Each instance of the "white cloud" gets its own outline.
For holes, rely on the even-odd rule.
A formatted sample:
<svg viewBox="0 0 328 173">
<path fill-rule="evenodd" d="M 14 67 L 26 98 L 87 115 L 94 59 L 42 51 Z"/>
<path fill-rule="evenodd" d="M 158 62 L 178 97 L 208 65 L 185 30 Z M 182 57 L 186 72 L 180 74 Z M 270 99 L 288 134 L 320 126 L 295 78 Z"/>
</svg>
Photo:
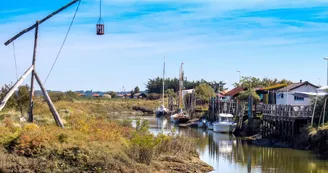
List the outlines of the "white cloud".
<svg viewBox="0 0 328 173">
<path fill-rule="evenodd" d="M 290 7 L 296 8 L 317 6 L 328 2 L 328 1 L 306 1 L 258 0 L 248 1 L 244 0 L 222 1 L 207 0 L 201 1 L 188 1 L 191 5 L 182 6 L 177 5 L 178 10 L 172 10 L 146 13 L 142 16 L 124 17 L 126 13 L 130 14 L 144 12 L 142 5 L 153 2 L 180 4 L 176 1 L 144 0 L 108 0 L 103 4 L 106 29 L 106 36 L 95 36 L 95 24 L 98 18 L 98 5 L 92 1 L 82 1 L 81 7 L 65 46 L 52 76 L 56 82 L 58 76 L 66 72 L 64 78 L 76 78 L 76 73 L 68 71 L 70 67 L 78 68 L 79 64 L 86 69 L 91 65 L 93 70 L 87 74 L 84 70 L 76 69 L 80 74 L 87 76 L 90 81 L 100 85 L 97 81 L 93 81 L 90 75 L 107 77 L 107 74 L 100 74 L 97 70 L 104 71 L 109 69 L 102 64 L 97 68 L 94 63 L 123 64 L 135 59 L 157 63 L 154 58 L 160 58 L 165 55 L 172 56 L 177 56 L 182 59 L 188 59 L 188 56 L 194 57 L 198 55 L 202 57 L 221 55 L 223 51 L 228 57 L 229 51 L 244 52 L 250 56 L 255 52 L 265 52 L 268 48 L 293 46 L 306 43 L 319 44 L 324 41 L 325 37 L 306 36 L 310 33 L 322 33 L 328 30 L 327 23 L 318 23 L 259 16 L 251 17 L 238 17 L 247 11 Z M 44 77 L 50 68 L 66 32 L 76 6 L 50 19 L 40 27 L 40 36 L 37 60 L 39 73 Z M 34 19 L 39 19 L 50 12 L 41 11 L 36 13 L 19 16 L 15 16 L 12 21 L 0 24 L 0 40 L 5 41 L 12 35 L 34 23 Z M 31 60 L 33 44 L 33 31 L 16 40 L 17 54 L 20 72 L 24 71 L 29 65 Z M 0 85 L 14 80 L 14 68 L 5 64 L 13 64 L 11 47 L 5 47 L 1 44 L 0 49 L 1 55 L 0 74 L 7 72 L 13 75 L 0 78 Z M 124 84 L 124 79 L 129 75 L 117 73 L 108 75 Z M 138 75 L 154 75 L 140 69 Z M 59 84 L 49 82 L 50 87 L 58 88 Z M 121 88 L 120 84 L 115 84 L 114 89 Z M 132 82 L 143 82 L 133 78 Z M 68 83 L 69 87 L 74 87 L 74 83 Z M 157 70 L 156 68 L 146 66 L 150 69 Z M 83 84 L 90 87 L 92 84 Z M 116 69 L 125 67 L 112 67 Z M 146 80 L 149 76 L 143 76 Z M 106 87 L 102 85 L 99 89 Z M 244 56 L 240 52 L 239 56 Z M 75 86 L 77 90 L 79 86 Z"/>
</svg>

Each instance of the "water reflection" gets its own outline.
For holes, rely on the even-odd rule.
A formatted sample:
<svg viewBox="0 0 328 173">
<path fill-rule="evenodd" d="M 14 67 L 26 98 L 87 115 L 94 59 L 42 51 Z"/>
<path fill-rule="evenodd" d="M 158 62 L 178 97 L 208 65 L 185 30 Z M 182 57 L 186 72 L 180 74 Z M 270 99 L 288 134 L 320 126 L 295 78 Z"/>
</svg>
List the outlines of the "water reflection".
<svg viewBox="0 0 328 173">
<path fill-rule="evenodd" d="M 172 124 L 168 121 L 163 119 L 150 118 L 149 121 L 151 125 L 150 131 L 155 134 L 161 133 L 168 134 L 175 130 L 177 134 L 190 136 L 198 139 L 198 151 L 202 160 L 213 166 L 215 170 L 212 172 L 235 173 L 328 173 L 328 160 L 320 160 L 317 156 L 310 153 L 311 152 L 288 149 L 270 148 L 258 147 L 248 144 L 247 142 L 228 134 L 214 133 L 211 131 L 205 131 L 201 129 L 183 128 L 179 128 Z"/>
</svg>

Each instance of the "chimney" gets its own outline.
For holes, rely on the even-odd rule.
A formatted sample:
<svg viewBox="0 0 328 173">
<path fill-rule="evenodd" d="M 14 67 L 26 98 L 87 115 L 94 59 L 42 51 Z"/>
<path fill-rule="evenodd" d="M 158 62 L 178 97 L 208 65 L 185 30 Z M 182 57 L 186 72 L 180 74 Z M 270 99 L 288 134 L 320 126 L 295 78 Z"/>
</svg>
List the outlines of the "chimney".
<svg viewBox="0 0 328 173">
<path fill-rule="evenodd" d="M 302 80 L 300 80 L 300 83 L 302 83 Z"/>
</svg>

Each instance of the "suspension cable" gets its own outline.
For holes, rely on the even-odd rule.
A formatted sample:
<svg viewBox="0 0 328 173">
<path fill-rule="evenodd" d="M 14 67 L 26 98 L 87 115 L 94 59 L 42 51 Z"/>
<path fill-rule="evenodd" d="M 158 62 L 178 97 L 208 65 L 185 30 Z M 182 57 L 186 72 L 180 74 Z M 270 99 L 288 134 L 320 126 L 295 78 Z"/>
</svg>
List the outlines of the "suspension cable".
<svg viewBox="0 0 328 173">
<path fill-rule="evenodd" d="M 102 16 L 102 0 L 100 0 L 100 19 Z"/>
<path fill-rule="evenodd" d="M 54 62 L 44 82 L 45 85 L 49 77 L 52 72 L 55 65 L 59 57 L 64 45 L 65 45 L 66 40 L 70 32 L 71 28 L 73 24 L 78 11 L 82 0 L 79 0 L 79 2 L 73 17 L 67 32 L 61 46 Z"/>
<path fill-rule="evenodd" d="M 16 78 L 18 81 L 18 74 L 17 61 L 16 56 L 15 45 L 13 41 L 13 53 L 15 65 Z"/>
</svg>

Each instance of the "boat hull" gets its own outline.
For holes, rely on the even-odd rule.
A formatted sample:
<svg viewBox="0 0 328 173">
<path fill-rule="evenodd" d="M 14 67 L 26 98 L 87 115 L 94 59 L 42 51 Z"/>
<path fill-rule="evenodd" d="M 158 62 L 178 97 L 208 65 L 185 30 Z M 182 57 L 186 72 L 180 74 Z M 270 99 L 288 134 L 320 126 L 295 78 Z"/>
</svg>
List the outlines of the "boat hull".
<svg viewBox="0 0 328 173">
<path fill-rule="evenodd" d="M 168 114 L 168 112 L 166 111 L 156 111 L 155 114 L 156 112 L 156 117 L 160 118 L 161 117 L 169 115 Z"/>
<path fill-rule="evenodd" d="M 225 133 L 233 133 L 236 127 L 236 123 L 232 123 L 220 122 L 215 122 L 217 123 L 213 123 L 213 130 L 214 132 Z"/>
<path fill-rule="evenodd" d="M 188 117 L 177 117 L 171 116 L 170 120 L 172 120 L 170 121 L 176 124 L 185 123 L 186 123 L 191 119 Z"/>
</svg>

